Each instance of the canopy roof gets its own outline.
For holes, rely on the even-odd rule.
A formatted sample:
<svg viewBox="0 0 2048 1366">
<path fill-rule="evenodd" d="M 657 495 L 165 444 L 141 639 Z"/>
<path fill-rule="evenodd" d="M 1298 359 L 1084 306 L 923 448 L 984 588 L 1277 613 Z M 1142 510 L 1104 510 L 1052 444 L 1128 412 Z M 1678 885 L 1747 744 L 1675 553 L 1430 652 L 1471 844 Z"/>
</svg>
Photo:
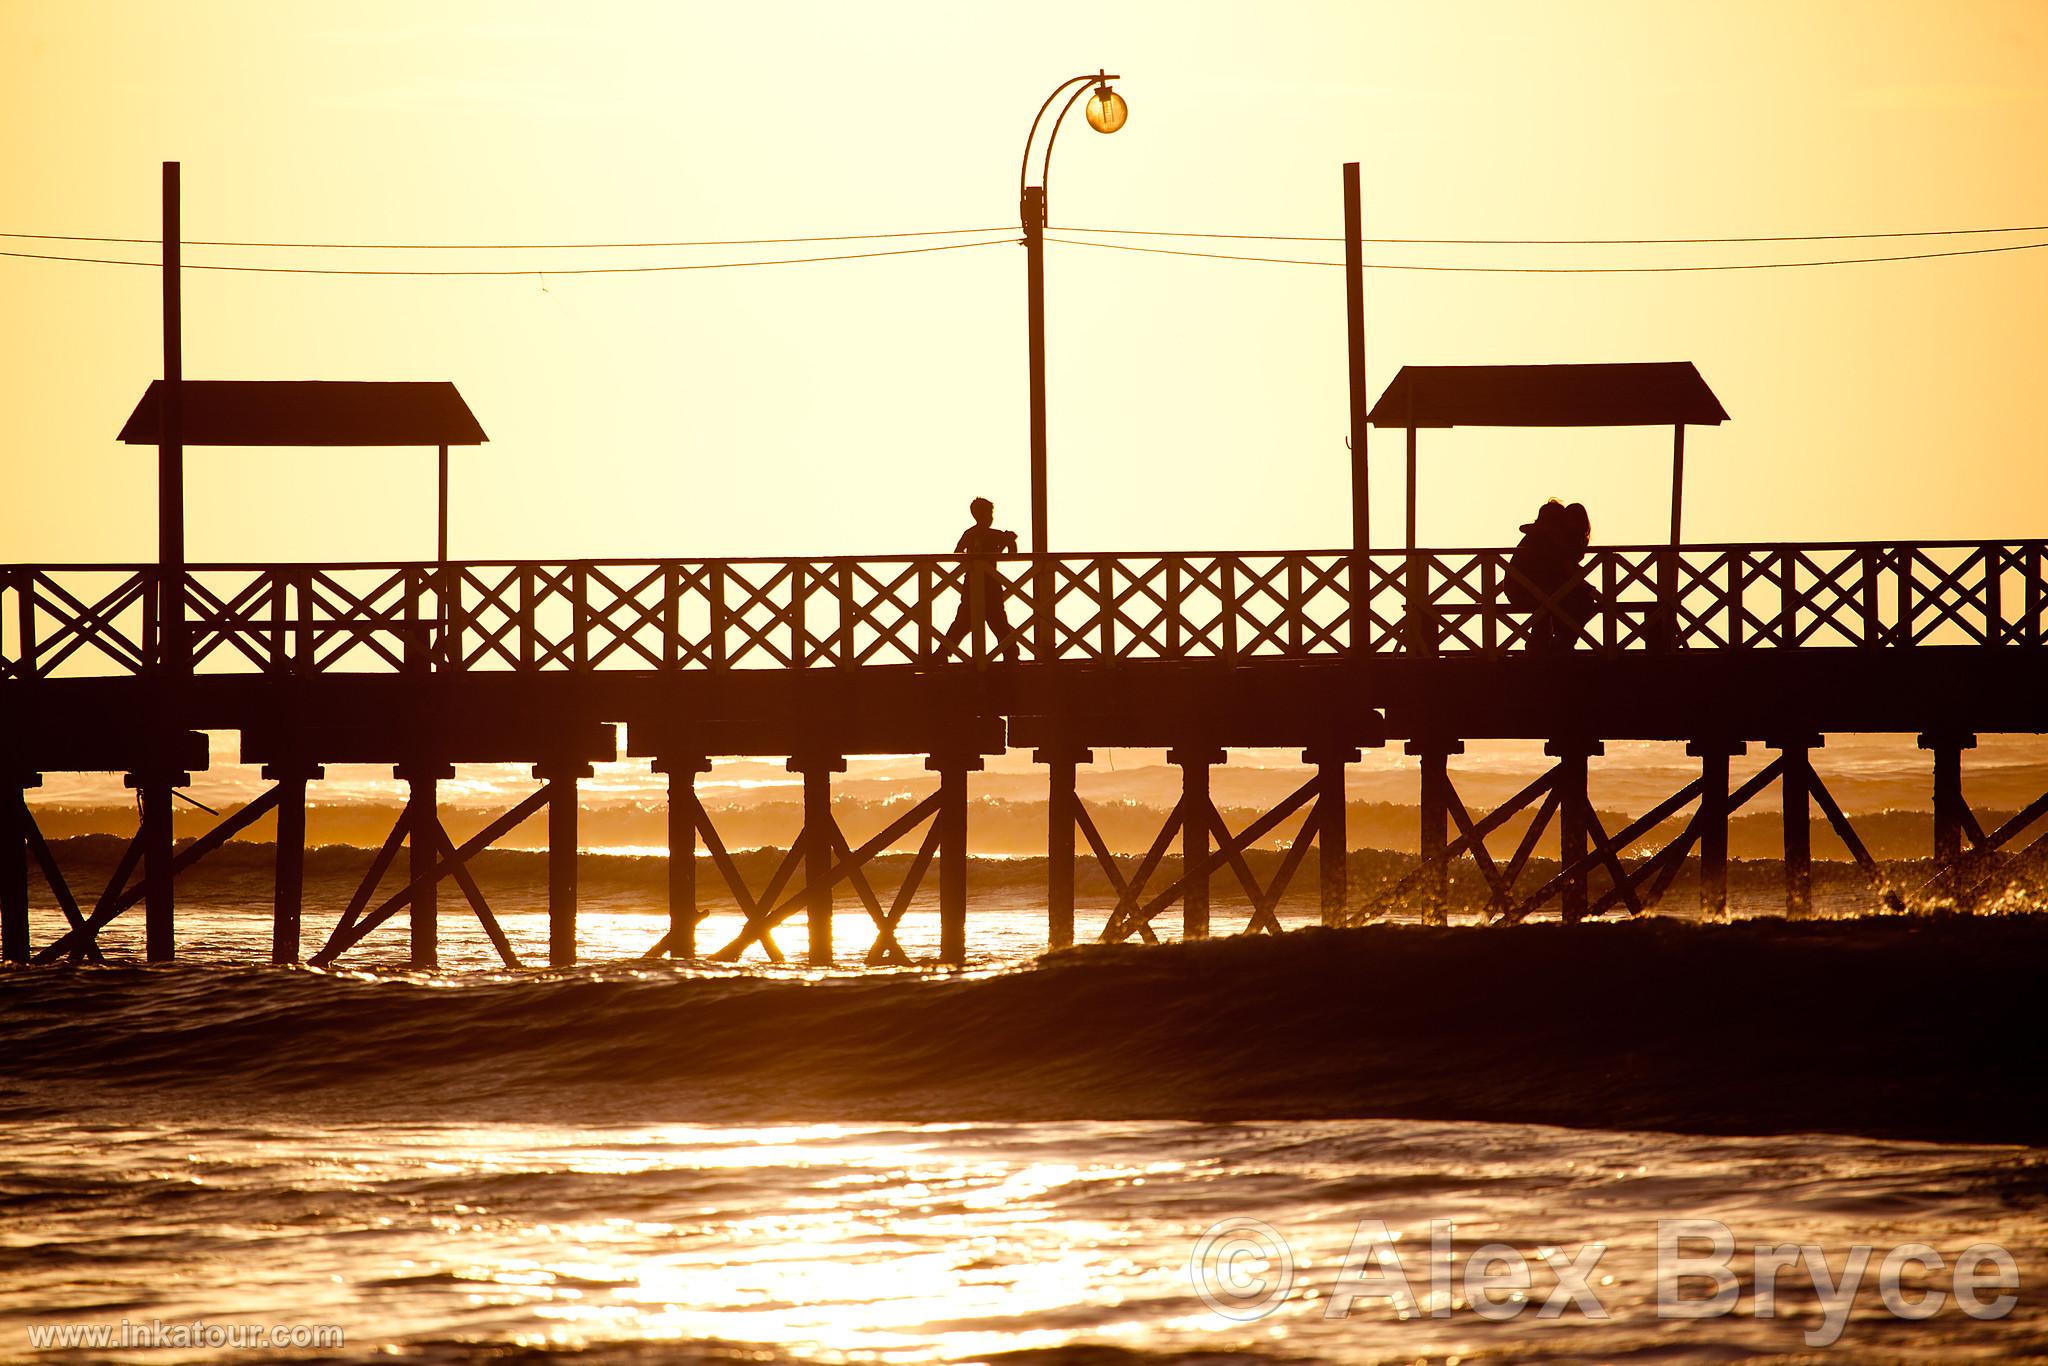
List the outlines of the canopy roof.
<svg viewBox="0 0 2048 1366">
<path fill-rule="evenodd" d="M 1403 367 L 1370 412 L 1369 421 L 1376 427 L 1518 426 L 1522 427 L 1714 425 L 1729 417 L 1691 362 Z"/>
<path fill-rule="evenodd" d="M 445 446 L 481 444 L 488 439 L 454 385 L 446 382 L 193 381 L 182 382 L 181 443 L 196 446 Z M 163 380 L 151 383 L 117 439 L 127 444 L 157 444 Z"/>
</svg>

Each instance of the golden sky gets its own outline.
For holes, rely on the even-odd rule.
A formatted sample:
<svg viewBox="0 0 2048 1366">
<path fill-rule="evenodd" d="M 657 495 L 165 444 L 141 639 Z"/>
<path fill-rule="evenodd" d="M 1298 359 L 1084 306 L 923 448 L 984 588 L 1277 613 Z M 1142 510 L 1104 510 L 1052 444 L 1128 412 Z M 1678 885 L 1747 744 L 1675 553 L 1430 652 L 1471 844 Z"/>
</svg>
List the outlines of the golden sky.
<svg viewBox="0 0 2048 1366">
<path fill-rule="evenodd" d="M 1111 139 L 1069 121 L 1051 180 L 1055 224 L 1316 235 L 1341 232 L 1340 163 L 1364 163 L 1368 236 L 1605 238 L 1859 232 L 2048 223 L 2048 4 L 1053 4 L 349 4 L 0 0 L 0 231 L 148 237 L 158 230 L 158 163 L 184 162 L 187 237 L 296 241 L 604 241 L 796 236 L 1014 224 L 1016 163 L 1032 112 L 1063 76 L 1105 65 L 1123 75 L 1131 122 Z M 470 557 L 770 555 L 949 550 L 972 495 L 995 497 L 1004 525 L 1027 524 L 1022 249 L 1001 247 L 884 260 L 653 275 L 432 280 L 188 273 L 186 351 L 189 378 L 451 379 L 493 438 L 456 458 L 453 552 Z M 1689 540 L 2038 536 L 2045 463 L 2037 399 L 2048 342 L 2048 251 L 1802 271 L 1600 276 L 1369 274 L 1369 365 L 1375 393 L 1399 364 L 1691 358 L 1734 417 L 1689 443 Z M 1049 247 L 1052 519 L 1059 549 L 1328 547 L 1348 538 L 1341 271 Z M 145 269 L 0 259 L 3 560 L 143 560 L 153 555 L 153 454 L 112 439 L 160 359 L 157 276 Z M 432 553 L 432 453 L 197 450 L 187 458 L 193 559 L 426 557 Z M 1584 499 L 1603 542 L 1663 536 L 1668 436 L 1645 432 L 1425 434 L 1421 534 L 1429 544 L 1502 544 L 1544 495 Z M 2039 239 L 2025 238 L 1621 249 L 1371 247 L 1368 260 L 1502 264 L 1796 259 Z M 191 250 L 188 260 L 347 265 L 566 265 L 740 259 L 832 247 L 431 256 Z M 1383 437 L 1374 478 L 1379 543 L 1399 538 L 1399 450 Z M 153 258 L 153 249 L 12 242 L 0 248 Z M 1335 245 L 1272 243 L 1239 250 L 1335 258 Z"/>
</svg>

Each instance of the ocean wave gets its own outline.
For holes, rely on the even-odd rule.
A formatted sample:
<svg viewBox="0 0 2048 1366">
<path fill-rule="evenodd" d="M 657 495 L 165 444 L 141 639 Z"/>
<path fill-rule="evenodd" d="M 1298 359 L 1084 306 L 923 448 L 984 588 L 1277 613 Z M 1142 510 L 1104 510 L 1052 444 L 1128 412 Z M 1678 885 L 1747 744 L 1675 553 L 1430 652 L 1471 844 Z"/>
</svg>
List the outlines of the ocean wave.
<svg viewBox="0 0 2048 1366">
<path fill-rule="evenodd" d="M 0 1056 L 23 1101 L 100 1101 L 125 1111 L 209 1096 L 243 1107 L 340 1104 L 378 1115 L 471 1108 L 524 1116 L 658 1113 L 678 1118 L 1237 1118 L 1406 1116 L 1740 1132 L 1818 1129 L 1903 1136 L 2041 1142 L 2048 1119 L 2029 1082 L 2048 1053 L 2030 1007 L 2048 946 L 2048 917 L 2032 915 L 1696 925 L 1668 920 L 1479 931 L 1387 926 L 1171 945 L 1060 951 L 1027 970 L 967 980 L 907 973 L 805 982 L 626 965 L 461 981 L 288 970 L 167 966 L 14 971 L 1 976 Z"/>
</svg>

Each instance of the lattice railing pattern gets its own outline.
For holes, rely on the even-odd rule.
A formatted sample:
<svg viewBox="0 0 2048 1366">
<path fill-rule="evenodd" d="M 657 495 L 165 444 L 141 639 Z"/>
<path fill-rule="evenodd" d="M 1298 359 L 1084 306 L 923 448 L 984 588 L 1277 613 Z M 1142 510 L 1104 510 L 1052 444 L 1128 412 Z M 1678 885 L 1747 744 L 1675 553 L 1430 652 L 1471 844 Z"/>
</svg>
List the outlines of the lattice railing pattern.
<svg viewBox="0 0 2048 1366">
<path fill-rule="evenodd" d="M 1891 649 L 1925 645 L 2040 646 L 2048 613 L 2041 541 L 1598 548 L 1583 564 L 1594 610 L 1583 622 L 1566 618 L 1563 592 L 1515 593 L 1511 551 L 1160 553 L 971 559 L 955 556 L 795 559 L 197 566 L 186 575 L 183 635 L 199 673 L 816 669 L 885 665 L 986 667 L 1006 663 L 1292 658 L 1368 653 L 1492 654 L 1564 648 L 1603 653 L 1664 650 Z M 154 566 L 0 566 L 0 679 L 143 672 L 164 658 L 159 572 Z"/>
</svg>

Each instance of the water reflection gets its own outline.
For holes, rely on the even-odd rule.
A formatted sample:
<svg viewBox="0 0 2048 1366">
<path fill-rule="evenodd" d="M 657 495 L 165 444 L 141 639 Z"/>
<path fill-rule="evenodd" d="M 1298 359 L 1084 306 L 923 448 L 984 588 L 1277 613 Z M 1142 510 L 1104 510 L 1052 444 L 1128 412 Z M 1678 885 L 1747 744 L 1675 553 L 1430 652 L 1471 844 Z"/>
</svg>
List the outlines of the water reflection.
<svg viewBox="0 0 2048 1366">
<path fill-rule="evenodd" d="M 2020 1151 L 1816 1138 L 1733 1140 L 1421 1123 L 647 1126 L 587 1129 L 535 1126 L 358 1125 L 340 1121 L 270 1129 L 217 1124 L 15 1125 L 9 1193 L 22 1213 L 0 1237 L 0 1281 L 13 1334 L 28 1320 L 114 1317 L 344 1323 L 354 1347 L 389 1342 L 422 1359 L 463 1359 L 481 1343 L 606 1352 L 626 1343 L 733 1343 L 803 1359 L 929 1361 L 1082 1342 L 1168 1353 L 1231 1347 L 1358 1361 L 1544 1350 L 1565 1359 L 1608 1359 L 1668 1344 L 1672 1326 L 1652 1316 L 1654 1220 L 1694 1214 L 1726 1220 L 1744 1241 L 1817 1241 L 1839 1257 L 1853 1243 L 2003 1241 L 2038 1276 L 2044 1221 L 2034 1156 Z M 1454 1220 L 1457 1257 L 1499 1241 L 1530 1255 L 1605 1242 L 1597 1287 L 1611 1320 L 1428 1318 L 1432 1298 L 1404 1317 L 1379 1304 L 1332 1321 L 1321 1310 L 1360 1219 L 1372 1217 L 1426 1247 L 1431 1219 Z M 1243 1324 L 1219 1317 L 1194 1295 L 1187 1258 L 1203 1229 L 1235 1215 L 1262 1219 L 1289 1239 L 1299 1279 L 1271 1317 Z M 1912 1326 L 1860 1307 L 1847 1354 L 2040 1346 L 2042 1316 L 2024 1300 L 2014 1319 L 1991 1324 L 1950 1315 Z M 1752 1351 L 1793 1350 L 1812 1316 L 1771 1322 L 1739 1317 L 1715 1323 L 1716 1339 Z"/>
</svg>

